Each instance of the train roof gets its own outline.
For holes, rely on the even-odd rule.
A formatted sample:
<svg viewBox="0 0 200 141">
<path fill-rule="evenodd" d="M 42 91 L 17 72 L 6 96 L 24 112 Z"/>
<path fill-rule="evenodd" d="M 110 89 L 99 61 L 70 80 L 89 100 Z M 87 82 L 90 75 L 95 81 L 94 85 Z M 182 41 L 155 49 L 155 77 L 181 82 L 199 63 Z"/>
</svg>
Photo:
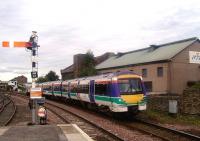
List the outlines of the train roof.
<svg viewBox="0 0 200 141">
<path fill-rule="evenodd" d="M 101 81 L 111 81 L 112 78 L 120 75 L 126 75 L 128 74 L 137 75 L 139 78 L 140 76 L 131 71 L 120 71 L 122 72 L 117 72 L 102 74 L 94 76 L 85 77 L 68 80 L 62 81 L 53 81 L 41 83 L 44 85 L 59 84 L 63 83 L 64 84 L 69 84 L 67 83 L 76 84 L 74 85 L 79 84 L 87 84 L 91 81 L 89 80 L 95 80 L 100 82 Z"/>
<path fill-rule="evenodd" d="M 83 84 L 84 82 L 84 81 L 89 83 L 90 80 L 108 80 L 106 81 L 112 80 L 110 79 L 116 76 L 127 74 L 131 74 L 138 75 L 136 74 L 131 71 L 120 71 L 122 72 L 117 72 L 104 74 L 93 76 L 79 78 L 68 80 L 63 81 L 63 83 L 74 83 L 78 82 L 77 83 L 80 81 L 81 83 L 81 80 Z"/>
</svg>

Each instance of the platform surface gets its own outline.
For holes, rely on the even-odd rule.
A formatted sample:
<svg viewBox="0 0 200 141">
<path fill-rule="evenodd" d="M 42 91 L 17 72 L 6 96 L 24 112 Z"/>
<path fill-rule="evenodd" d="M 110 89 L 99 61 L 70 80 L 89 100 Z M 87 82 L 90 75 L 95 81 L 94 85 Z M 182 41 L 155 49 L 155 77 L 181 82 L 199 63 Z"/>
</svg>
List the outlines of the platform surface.
<svg viewBox="0 0 200 141">
<path fill-rule="evenodd" d="M 59 125 L 44 125 L 24 126 L 15 126 L 1 127 L 0 130 L 0 141 L 94 141 L 77 126 L 73 124 L 61 124 Z"/>
</svg>

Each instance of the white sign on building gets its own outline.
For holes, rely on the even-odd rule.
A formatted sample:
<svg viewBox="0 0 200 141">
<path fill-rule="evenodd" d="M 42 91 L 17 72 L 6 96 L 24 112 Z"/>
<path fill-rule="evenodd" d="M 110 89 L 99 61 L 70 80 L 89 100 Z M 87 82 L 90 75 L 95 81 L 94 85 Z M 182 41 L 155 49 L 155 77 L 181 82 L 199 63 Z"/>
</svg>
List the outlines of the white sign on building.
<svg viewBox="0 0 200 141">
<path fill-rule="evenodd" d="M 189 63 L 193 63 L 200 64 L 200 52 L 190 51 L 189 52 Z"/>
</svg>

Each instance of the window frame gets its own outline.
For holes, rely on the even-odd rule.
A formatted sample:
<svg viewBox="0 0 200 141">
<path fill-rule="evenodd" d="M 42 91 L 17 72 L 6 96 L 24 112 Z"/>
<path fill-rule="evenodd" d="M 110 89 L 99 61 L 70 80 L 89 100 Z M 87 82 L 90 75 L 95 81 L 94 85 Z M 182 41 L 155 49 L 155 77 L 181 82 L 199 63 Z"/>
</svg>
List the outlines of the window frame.
<svg viewBox="0 0 200 141">
<path fill-rule="evenodd" d="M 148 68 L 143 68 L 142 71 L 142 77 L 147 77 L 148 74 L 147 69 Z"/>
<path fill-rule="evenodd" d="M 157 67 L 157 77 L 163 77 L 164 73 L 164 68 L 162 67 Z"/>
</svg>

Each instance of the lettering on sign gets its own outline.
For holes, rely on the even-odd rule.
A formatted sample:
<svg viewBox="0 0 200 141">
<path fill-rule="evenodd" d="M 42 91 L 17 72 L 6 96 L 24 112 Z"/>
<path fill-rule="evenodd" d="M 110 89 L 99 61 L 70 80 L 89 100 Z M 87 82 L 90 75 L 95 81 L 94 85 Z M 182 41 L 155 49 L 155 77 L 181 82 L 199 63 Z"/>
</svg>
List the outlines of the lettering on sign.
<svg viewBox="0 0 200 141">
<path fill-rule="evenodd" d="M 38 73 L 36 71 L 32 71 L 31 73 L 31 77 L 34 78 L 38 78 Z"/>
<path fill-rule="evenodd" d="M 200 52 L 190 51 L 189 52 L 189 63 L 193 63 L 200 64 Z"/>
</svg>

